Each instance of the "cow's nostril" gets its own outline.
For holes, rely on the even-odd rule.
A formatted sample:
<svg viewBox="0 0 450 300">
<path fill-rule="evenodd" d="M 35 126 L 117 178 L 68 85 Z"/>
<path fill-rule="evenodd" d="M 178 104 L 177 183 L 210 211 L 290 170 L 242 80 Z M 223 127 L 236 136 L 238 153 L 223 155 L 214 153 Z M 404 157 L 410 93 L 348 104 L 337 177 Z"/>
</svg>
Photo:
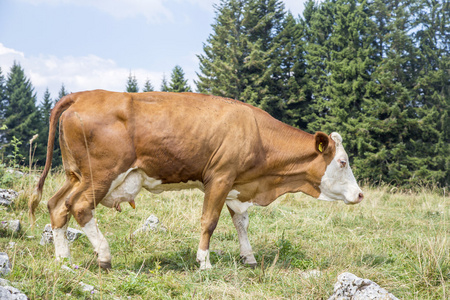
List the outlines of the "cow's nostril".
<svg viewBox="0 0 450 300">
<path fill-rule="evenodd" d="M 364 197 L 363 193 L 359 193 L 359 198 L 358 199 L 360 203 L 364 198 Z"/>
</svg>

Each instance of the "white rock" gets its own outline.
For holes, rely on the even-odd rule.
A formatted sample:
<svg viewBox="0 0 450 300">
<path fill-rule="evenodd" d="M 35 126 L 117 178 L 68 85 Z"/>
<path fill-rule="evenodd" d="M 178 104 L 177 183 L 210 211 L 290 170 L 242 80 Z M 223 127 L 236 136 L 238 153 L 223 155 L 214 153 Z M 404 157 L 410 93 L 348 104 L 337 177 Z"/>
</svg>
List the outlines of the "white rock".
<svg viewBox="0 0 450 300">
<path fill-rule="evenodd" d="M 19 291 L 18 289 L 11 286 L 5 286 L 6 289 L 10 291 L 11 294 L 15 294 L 20 293 L 20 289 Z"/>
<path fill-rule="evenodd" d="M 11 269 L 11 264 L 8 257 L 7 253 L 1 252 L 0 253 L 0 275 L 6 275 L 10 273 Z"/>
<path fill-rule="evenodd" d="M 80 282 L 79 284 L 82 286 L 82 290 L 88 292 L 94 291 L 94 286 L 86 284 L 81 281 Z"/>
<path fill-rule="evenodd" d="M 49 243 L 53 243 L 53 237 L 51 224 L 46 224 L 44 228 L 40 242 L 40 245 L 44 245 Z"/>
<path fill-rule="evenodd" d="M 368 279 L 362 279 L 351 273 L 346 272 L 339 275 L 337 281 L 334 286 L 334 294 L 327 300 L 399 300 L 395 296 L 374 282 Z"/>
<path fill-rule="evenodd" d="M 159 222 L 159 219 L 153 214 L 149 216 L 142 227 L 133 232 L 133 235 L 141 233 L 143 233 L 151 231 L 157 231 L 157 230 L 165 232 L 168 230 Z"/>
<path fill-rule="evenodd" d="M 0 225 L 2 229 L 5 229 L 13 233 L 19 233 L 21 228 L 21 225 L 19 220 L 11 220 L 9 221 L 2 221 L 0 224 Z"/>
<path fill-rule="evenodd" d="M 155 228 L 155 230 L 158 223 L 159 225 L 159 220 L 156 216 L 152 214 L 153 215 L 150 215 L 144 223 L 144 226 L 147 226 L 151 228 L 151 229 Z"/>
<path fill-rule="evenodd" d="M 13 200 L 17 198 L 19 193 L 11 189 L 0 189 L 0 205 L 6 206 L 10 206 Z"/>
<path fill-rule="evenodd" d="M 10 281 L 2 278 L 0 278 L 0 286 L 9 286 L 11 284 Z"/>
<path fill-rule="evenodd" d="M 9 168 L 5 171 L 11 174 L 15 177 L 17 178 L 21 178 L 25 176 L 25 174 L 23 172 L 19 171 Z"/>
<path fill-rule="evenodd" d="M 61 268 L 62 269 L 68 271 L 72 273 L 75 273 L 75 271 L 66 265 L 62 265 Z"/>
<path fill-rule="evenodd" d="M 29 298 L 19 290 L 11 286 L 0 286 L 0 299 L 5 300 L 26 300 Z"/>
<path fill-rule="evenodd" d="M 66 232 L 66 236 L 69 242 L 72 242 L 79 238 L 80 236 L 84 235 L 84 233 L 83 231 L 72 228 L 69 227 Z"/>
<path fill-rule="evenodd" d="M 7 300 L 11 300 L 12 298 L 12 296 L 10 292 L 4 287 L 0 287 L 0 299 Z"/>
</svg>

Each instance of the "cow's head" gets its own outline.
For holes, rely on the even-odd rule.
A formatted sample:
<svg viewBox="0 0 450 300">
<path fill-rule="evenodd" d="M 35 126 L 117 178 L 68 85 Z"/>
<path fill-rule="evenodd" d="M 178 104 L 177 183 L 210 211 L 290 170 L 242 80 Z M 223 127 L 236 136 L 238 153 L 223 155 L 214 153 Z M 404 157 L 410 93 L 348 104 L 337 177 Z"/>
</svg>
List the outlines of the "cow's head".
<svg viewBox="0 0 450 300">
<path fill-rule="evenodd" d="M 326 167 L 326 169 L 319 186 L 320 192 L 318 199 L 329 201 L 343 200 L 347 204 L 356 204 L 362 201 L 364 197 L 362 191 L 358 185 L 349 164 L 348 156 L 342 144 L 342 138 L 339 133 L 334 132 L 328 137 L 335 143 L 335 153 L 334 157 Z M 324 152 L 326 147 L 328 147 L 328 139 L 320 138 L 316 133 L 316 149 L 320 152 Z"/>
</svg>

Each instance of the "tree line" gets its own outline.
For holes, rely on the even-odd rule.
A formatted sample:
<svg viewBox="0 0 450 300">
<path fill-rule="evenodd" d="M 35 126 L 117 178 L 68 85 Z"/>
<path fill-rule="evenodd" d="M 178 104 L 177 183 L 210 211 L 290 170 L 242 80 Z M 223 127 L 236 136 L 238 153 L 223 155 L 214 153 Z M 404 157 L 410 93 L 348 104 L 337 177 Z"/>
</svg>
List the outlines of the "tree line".
<svg viewBox="0 0 450 300">
<path fill-rule="evenodd" d="M 215 8 L 215 17 L 211 33 L 203 46 L 203 52 L 198 57 L 200 64 L 195 85 L 198 92 L 234 98 L 262 108 L 281 121 L 310 132 L 321 130 L 328 133 L 336 131 L 342 135 L 357 178 L 374 184 L 383 182 L 405 187 L 411 187 L 420 184 L 435 184 L 448 187 L 450 180 L 450 3 L 443 0 L 324 0 L 319 3 L 312 0 L 306 3 L 302 16 L 296 17 L 286 10 L 281 0 L 222 0 Z M 45 163 L 45 149 L 49 111 L 53 103 L 47 92 L 38 108 L 31 84 L 18 64 L 14 64 L 6 80 L 0 73 L 1 119 L 7 128 L 0 131 L 3 156 L 15 157 L 13 136 L 24 143 L 19 148 L 26 164 L 29 139 L 36 133 L 40 132 L 36 157 L 39 165 Z M 191 91 L 181 67 L 177 65 L 172 71 L 170 83 L 164 76 L 160 91 Z M 135 76 L 130 73 L 125 90 L 129 92 L 140 92 Z M 148 79 L 141 91 L 155 90 Z M 66 92 L 63 86 L 59 96 Z"/>
<path fill-rule="evenodd" d="M 188 85 L 187 81 L 189 80 L 185 79 L 185 75 L 183 70 L 178 64 L 172 70 L 170 82 L 167 81 L 165 75 L 163 75 L 160 91 L 165 92 L 192 92 L 192 88 Z M 150 80 L 148 78 L 145 82 L 142 90 L 139 89 L 138 82 L 135 76 L 130 73 L 127 80 L 125 92 L 134 93 L 142 91 L 143 92 L 150 92 L 155 90 Z"/>
<path fill-rule="evenodd" d="M 10 165 L 22 165 L 29 166 L 30 154 L 30 143 L 31 145 L 31 158 L 34 164 L 41 166 L 45 165 L 46 153 L 46 147 L 49 130 L 49 123 L 51 110 L 57 101 L 69 93 L 63 83 L 56 99 L 53 100 L 47 87 L 42 100 L 38 105 L 37 97 L 31 82 L 25 75 L 24 70 L 19 63 L 15 62 L 5 78 L 0 67 L 0 118 L 1 122 L 0 133 L 0 155 L 1 161 L 6 162 Z M 188 84 L 183 69 L 177 65 L 172 71 L 171 77 L 169 82 L 164 75 L 160 90 L 166 92 L 188 92 L 192 90 Z M 130 71 L 125 87 L 124 91 L 132 93 L 141 91 L 144 92 L 155 91 L 152 83 L 147 79 L 142 90 L 139 89 L 138 83 L 136 78 Z M 62 165 L 59 143 L 59 137 L 57 134 L 55 144 L 55 148 L 52 163 L 54 167 Z M 32 138 L 37 135 L 36 139 Z M 33 139 L 32 143 L 29 142 Z"/>
</svg>

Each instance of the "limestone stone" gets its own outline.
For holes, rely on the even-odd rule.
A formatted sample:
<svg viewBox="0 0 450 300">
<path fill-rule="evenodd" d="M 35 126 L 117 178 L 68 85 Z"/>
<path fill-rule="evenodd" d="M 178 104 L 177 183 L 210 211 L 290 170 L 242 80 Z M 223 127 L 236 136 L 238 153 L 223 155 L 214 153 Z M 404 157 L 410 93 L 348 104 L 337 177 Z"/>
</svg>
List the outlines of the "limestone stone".
<svg viewBox="0 0 450 300">
<path fill-rule="evenodd" d="M 0 223 L 0 227 L 3 229 L 5 229 L 10 232 L 15 233 L 19 233 L 21 228 L 21 225 L 19 220 L 11 220 L 7 221 L 3 221 Z"/>
<path fill-rule="evenodd" d="M 8 256 L 7 253 L 3 252 L 0 252 L 0 275 L 6 275 L 10 273 L 11 269 L 11 264 Z"/>
<path fill-rule="evenodd" d="M 18 196 L 18 192 L 15 191 L 11 189 L 0 189 L 0 205 L 6 206 L 10 206 L 14 199 L 16 199 Z"/>
<path fill-rule="evenodd" d="M 327 300 L 399 300 L 395 296 L 380 286 L 376 283 L 368 279 L 362 279 L 351 273 L 346 272 L 339 275 L 337 281 L 334 286 L 334 294 Z"/>
<path fill-rule="evenodd" d="M 160 222 L 158 218 L 154 215 L 152 214 L 147 218 L 142 227 L 136 230 L 133 234 L 134 235 L 141 233 L 145 233 L 151 231 L 161 231 L 166 232 L 167 230 Z"/>
</svg>

